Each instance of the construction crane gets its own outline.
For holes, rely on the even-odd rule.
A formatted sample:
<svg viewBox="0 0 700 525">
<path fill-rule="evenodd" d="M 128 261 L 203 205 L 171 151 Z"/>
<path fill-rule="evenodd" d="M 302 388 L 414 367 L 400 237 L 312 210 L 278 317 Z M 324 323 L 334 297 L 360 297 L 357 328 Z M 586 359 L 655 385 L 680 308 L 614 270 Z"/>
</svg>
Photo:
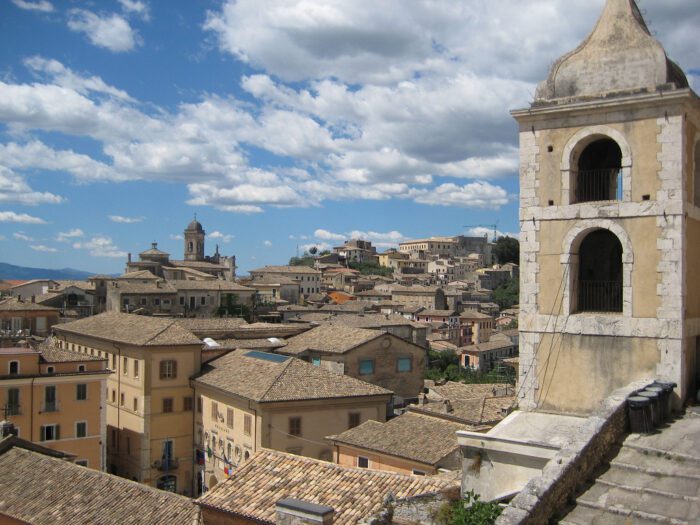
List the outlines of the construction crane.
<svg viewBox="0 0 700 525">
<path fill-rule="evenodd" d="M 462 227 L 467 228 L 472 228 L 483 227 L 491 229 L 493 229 L 493 241 L 491 242 L 496 242 L 498 237 L 497 232 L 498 222 L 497 220 L 495 224 L 483 224 L 465 225 Z"/>
</svg>

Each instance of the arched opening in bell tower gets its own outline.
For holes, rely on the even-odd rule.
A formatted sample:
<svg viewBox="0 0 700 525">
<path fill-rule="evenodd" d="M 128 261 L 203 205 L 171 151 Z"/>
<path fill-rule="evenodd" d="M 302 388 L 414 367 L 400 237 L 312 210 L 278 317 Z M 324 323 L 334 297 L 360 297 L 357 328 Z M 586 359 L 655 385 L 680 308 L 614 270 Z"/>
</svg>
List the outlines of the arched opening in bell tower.
<svg viewBox="0 0 700 525">
<path fill-rule="evenodd" d="M 589 233 L 582 241 L 579 250 L 577 312 L 623 312 L 623 263 L 622 259 L 623 249 L 619 239 L 609 231 L 602 228 Z"/>
<path fill-rule="evenodd" d="M 579 157 L 577 169 L 574 179 L 575 187 L 575 203 L 602 201 L 622 200 L 622 153 L 618 144 L 610 138 L 602 138 L 591 143 L 582 151 Z"/>
</svg>

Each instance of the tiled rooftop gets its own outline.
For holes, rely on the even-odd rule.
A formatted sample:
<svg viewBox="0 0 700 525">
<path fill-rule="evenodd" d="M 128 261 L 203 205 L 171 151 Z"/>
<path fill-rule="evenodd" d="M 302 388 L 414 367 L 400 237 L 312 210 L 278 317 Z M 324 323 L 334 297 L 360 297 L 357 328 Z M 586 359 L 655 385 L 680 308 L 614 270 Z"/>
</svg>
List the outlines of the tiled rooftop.
<svg viewBox="0 0 700 525">
<path fill-rule="evenodd" d="M 262 268 L 255 269 L 250 271 L 249 274 L 258 273 L 269 273 L 300 274 L 319 275 L 322 273 L 320 271 L 313 268 L 306 266 L 275 266 L 269 265 Z"/>
<path fill-rule="evenodd" d="M 448 400 L 447 409 L 444 401 L 429 400 L 424 405 L 410 405 L 409 410 L 416 413 L 421 413 L 432 416 L 444 418 L 474 427 L 491 426 L 505 418 L 508 414 L 511 408 L 515 405 L 516 399 L 514 395 L 498 397 L 485 397 L 470 399 L 458 399 Z"/>
<path fill-rule="evenodd" d="M 112 312 L 108 312 L 68 323 L 54 326 L 54 331 L 59 334 L 63 333 L 90 336 L 100 339 L 142 346 L 179 345 L 190 345 L 201 344 L 200 339 L 180 325 L 177 320 L 171 319 Z"/>
<path fill-rule="evenodd" d="M 139 279 L 154 280 L 158 280 L 158 277 L 148 270 L 136 270 L 138 271 L 127 272 L 114 279 L 117 280 Z"/>
<path fill-rule="evenodd" d="M 330 463 L 269 450 L 262 450 L 230 477 L 198 500 L 199 504 L 267 524 L 275 524 L 275 505 L 277 501 L 286 498 L 294 498 L 316 504 L 329 506 L 335 509 L 334 525 L 354 525 L 360 520 L 379 512 L 389 492 L 398 499 L 447 491 L 455 486 L 451 483 L 429 477 L 408 476 L 386 472 L 343 467 Z"/>
<path fill-rule="evenodd" d="M 254 293 L 253 289 L 243 286 L 231 281 L 217 280 L 171 280 L 167 282 L 178 290 L 195 290 L 232 292 L 237 291 Z"/>
<path fill-rule="evenodd" d="M 290 355 L 298 355 L 310 350 L 328 353 L 343 354 L 360 345 L 373 340 L 384 335 L 374 330 L 350 327 L 339 323 L 331 325 L 321 325 L 296 336 L 289 338 L 283 352 Z"/>
<path fill-rule="evenodd" d="M 442 459 L 453 452 L 458 448 L 456 432 L 465 429 L 464 425 L 454 422 L 416 413 L 408 412 L 385 423 L 370 420 L 339 435 L 326 437 L 331 441 L 381 453 L 408 459 L 430 465 L 435 465 Z"/>
<path fill-rule="evenodd" d="M 153 281 L 148 283 L 136 282 L 120 282 L 116 288 L 107 288 L 110 290 L 118 290 L 120 294 L 143 294 L 141 295 L 153 294 L 157 295 L 174 294 L 178 292 L 171 284 L 164 282 Z"/>
<path fill-rule="evenodd" d="M 0 456 L 0 514 L 28 524 L 39 525 L 128 524 L 140 525 L 192 525 L 198 522 L 199 508 L 188 498 L 156 489 L 112 475 L 14 446 Z"/>
<path fill-rule="evenodd" d="M 53 337 L 49 337 L 37 346 L 37 351 L 41 352 L 41 356 L 44 361 L 49 363 L 68 362 L 76 362 L 97 361 L 106 360 L 106 358 L 81 353 L 59 348 L 55 344 L 55 340 Z"/>
<path fill-rule="evenodd" d="M 12 297 L 11 298 L 0 300 L 0 311 L 58 311 L 58 309 L 31 302 L 31 301 L 20 300 L 16 298 Z"/>
<path fill-rule="evenodd" d="M 329 371 L 292 357 L 287 357 L 269 353 L 244 350 L 237 350 L 212 361 L 202 368 L 202 374 L 196 378 L 195 382 L 212 387 L 258 402 L 267 402 L 371 396 L 392 394 L 389 390 L 340 374 Z"/>
</svg>

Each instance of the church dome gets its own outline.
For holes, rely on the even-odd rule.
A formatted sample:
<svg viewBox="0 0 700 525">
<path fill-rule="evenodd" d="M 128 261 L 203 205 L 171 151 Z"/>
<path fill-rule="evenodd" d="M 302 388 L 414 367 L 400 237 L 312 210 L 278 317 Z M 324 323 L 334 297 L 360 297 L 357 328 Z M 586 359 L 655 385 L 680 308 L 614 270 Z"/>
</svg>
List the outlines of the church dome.
<svg viewBox="0 0 700 525">
<path fill-rule="evenodd" d="M 186 229 L 188 231 L 192 231 L 203 232 L 203 228 L 201 224 L 194 218 L 189 224 Z"/>
<path fill-rule="evenodd" d="M 548 78 L 538 86 L 534 105 L 546 104 L 559 99 L 587 99 L 608 97 L 614 95 L 677 89 L 688 87 L 688 81 L 681 68 L 667 57 L 663 47 L 651 34 L 634 0 L 608 0 L 601 16 L 591 34 L 574 50 L 558 59 L 552 67 Z"/>
</svg>

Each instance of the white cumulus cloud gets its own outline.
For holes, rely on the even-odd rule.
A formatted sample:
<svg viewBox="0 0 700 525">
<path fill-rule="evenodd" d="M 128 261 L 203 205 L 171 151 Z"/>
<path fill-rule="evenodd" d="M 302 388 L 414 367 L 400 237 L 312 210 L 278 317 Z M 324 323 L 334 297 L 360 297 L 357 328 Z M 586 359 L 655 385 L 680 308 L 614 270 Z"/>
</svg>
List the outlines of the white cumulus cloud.
<svg viewBox="0 0 700 525">
<path fill-rule="evenodd" d="M 93 45 L 107 49 L 113 52 L 124 52 L 133 50 L 139 43 L 139 36 L 131 27 L 128 21 L 120 15 L 114 14 L 99 15 L 83 9 L 72 9 L 69 14 L 68 27 L 74 31 L 84 33 Z"/>
<path fill-rule="evenodd" d="M 43 245 L 30 245 L 30 248 L 35 251 L 42 252 L 53 253 L 58 251 L 56 248 L 50 247 Z"/>
<path fill-rule="evenodd" d="M 69 230 L 68 232 L 59 232 L 56 238 L 57 241 L 62 242 L 68 242 L 73 239 L 78 238 L 82 238 L 84 235 L 84 231 L 78 228 Z"/>
<path fill-rule="evenodd" d="M 18 213 L 11 211 L 0 211 L 0 222 L 22 223 L 29 224 L 47 224 L 43 219 L 26 214 Z"/>
<path fill-rule="evenodd" d="M 35 1 L 23 0 L 12 0 L 13 4 L 18 7 L 22 9 L 44 12 L 48 13 L 53 11 L 54 7 L 50 1 L 46 0 L 39 0 Z"/>
<path fill-rule="evenodd" d="M 135 0 L 118 0 L 124 12 L 129 13 L 133 13 L 141 17 L 143 20 L 148 21 L 150 18 L 149 8 L 146 2 Z"/>
<path fill-rule="evenodd" d="M 34 238 L 31 237 L 20 231 L 21 232 L 17 232 L 13 233 L 13 237 L 16 239 L 21 240 L 27 242 L 33 242 Z"/>
<path fill-rule="evenodd" d="M 104 236 L 95 236 L 84 242 L 77 242 L 72 245 L 74 249 L 80 249 L 89 250 L 89 254 L 94 257 L 120 258 L 124 258 L 127 256 L 127 252 L 121 250 L 115 245 L 110 237 Z"/>
<path fill-rule="evenodd" d="M 263 245 L 267 247 L 271 247 L 272 246 L 272 242 L 269 240 L 265 240 L 263 243 Z"/>
<path fill-rule="evenodd" d="M 215 231 L 207 235 L 210 239 L 219 240 L 225 243 L 229 243 L 235 236 L 231 234 L 225 234 L 219 231 Z"/>
<path fill-rule="evenodd" d="M 109 215 L 108 217 L 112 222 L 126 224 L 132 224 L 141 222 L 146 218 L 142 216 L 134 217 L 129 217 L 118 215 Z"/>
</svg>

